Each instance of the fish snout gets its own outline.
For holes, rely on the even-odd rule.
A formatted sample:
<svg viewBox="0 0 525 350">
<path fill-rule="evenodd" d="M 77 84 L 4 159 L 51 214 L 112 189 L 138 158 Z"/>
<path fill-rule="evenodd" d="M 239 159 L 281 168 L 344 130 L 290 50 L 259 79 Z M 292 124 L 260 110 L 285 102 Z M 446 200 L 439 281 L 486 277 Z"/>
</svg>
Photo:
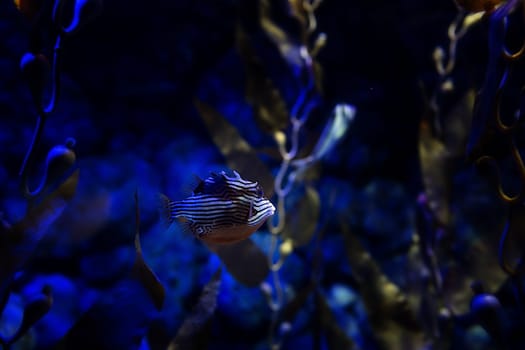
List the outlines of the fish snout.
<svg viewBox="0 0 525 350">
<path fill-rule="evenodd" d="M 275 215 L 274 214 L 276 209 L 274 205 L 268 200 L 269 206 L 270 204 L 269 212 L 269 216 Z"/>
</svg>

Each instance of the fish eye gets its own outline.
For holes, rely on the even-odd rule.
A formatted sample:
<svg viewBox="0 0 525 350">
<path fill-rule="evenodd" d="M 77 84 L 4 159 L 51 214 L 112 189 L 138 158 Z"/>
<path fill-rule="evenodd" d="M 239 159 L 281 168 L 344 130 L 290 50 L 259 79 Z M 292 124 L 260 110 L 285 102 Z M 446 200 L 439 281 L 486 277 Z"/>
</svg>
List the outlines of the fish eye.
<svg viewBox="0 0 525 350">
<path fill-rule="evenodd" d="M 259 185 L 257 185 L 256 190 L 255 188 L 256 194 L 259 197 L 264 197 L 264 192 L 261 186 Z"/>
</svg>

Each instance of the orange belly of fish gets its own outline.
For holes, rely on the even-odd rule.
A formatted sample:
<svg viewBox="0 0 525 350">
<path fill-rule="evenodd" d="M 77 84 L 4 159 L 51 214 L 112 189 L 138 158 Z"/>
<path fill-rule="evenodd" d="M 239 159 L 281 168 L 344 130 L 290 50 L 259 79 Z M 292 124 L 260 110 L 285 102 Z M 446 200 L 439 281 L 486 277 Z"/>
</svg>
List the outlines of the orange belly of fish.
<svg viewBox="0 0 525 350">
<path fill-rule="evenodd" d="M 200 238 L 205 242 L 215 244 L 230 244 L 238 242 L 248 238 L 252 234 L 262 225 L 262 223 L 257 226 L 234 226 L 226 228 L 217 229 L 212 232 L 208 235 Z"/>
</svg>

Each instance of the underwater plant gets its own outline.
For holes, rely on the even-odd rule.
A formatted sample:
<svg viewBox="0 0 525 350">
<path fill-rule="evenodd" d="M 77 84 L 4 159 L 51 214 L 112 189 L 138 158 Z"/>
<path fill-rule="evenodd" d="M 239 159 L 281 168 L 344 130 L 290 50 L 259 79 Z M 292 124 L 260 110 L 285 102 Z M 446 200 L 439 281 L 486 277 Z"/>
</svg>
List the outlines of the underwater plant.
<svg viewBox="0 0 525 350">
<path fill-rule="evenodd" d="M 481 21 L 488 21 L 488 42 L 489 56 L 483 83 L 475 99 L 471 91 L 467 92 L 451 112 L 452 118 L 441 117 L 434 94 L 431 120 L 438 121 L 444 128 L 431 127 L 428 119 L 423 120 L 420 130 L 420 156 L 425 185 L 425 194 L 421 196 L 418 218 L 420 253 L 428 274 L 426 288 L 432 295 L 427 301 L 427 308 L 434 321 L 426 326 L 426 331 L 437 346 L 449 347 L 453 338 L 452 332 L 457 328 L 468 329 L 479 325 L 490 335 L 492 343 L 498 348 L 513 349 L 523 346 L 523 339 L 516 332 L 522 322 L 520 307 L 522 298 L 521 281 L 515 280 L 520 273 L 509 265 L 509 232 L 515 233 L 520 221 L 518 212 L 522 204 L 520 192 L 511 196 L 503 189 L 504 169 L 508 180 L 509 153 L 518 171 L 517 182 L 521 188 L 523 179 L 520 174 L 523 163 L 516 142 L 519 132 L 521 108 L 516 109 L 514 117 L 503 118 L 502 100 L 509 102 L 517 94 L 505 94 L 504 90 L 508 81 L 512 79 L 511 65 L 520 58 L 523 46 L 515 52 L 510 52 L 505 44 L 509 26 L 524 20 L 519 16 L 513 16 L 513 12 L 523 3 L 515 1 L 509 1 L 502 4 L 487 2 L 458 2 L 461 6 L 458 21 L 462 17 L 463 28 L 458 35 L 450 36 L 452 46 L 471 25 Z M 456 158 L 464 153 L 465 148 L 467 157 L 480 170 L 494 180 L 498 195 L 509 207 L 507 221 L 497 249 L 489 249 L 493 257 L 497 256 L 502 271 L 494 271 L 490 264 L 483 272 L 473 270 L 463 272 L 475 278 L 470 282 L 472 293 L 468 308 L 458 306 L 462 302 L 452 295 L 463 293 L 461 289 L 454 291 L 443 278 L 444 271 L 441 265 L 450 258 L 451 245 L 458 237 L 452 224 L 459 219 L 450 216 L 451 171 Z M 436 66 L 442 80 L 452 71 L 454 64 L 449 64 L 450 70 L 443 68 L 441 51 L 437 49 L 435 54 Z M 496 169 L 496 174 L 488 175 L 486 164 L 492 164 Z M 466 16 L 461 12 L 465 10 L 478 12 Z M 449 51 L 449 60 L 453 59 L 455 48 Z M 469 129 L 465 124 L 470 121 L 471 125 L 468 135 L 463 131 Z M 508 295 L 509 284 L 513 290 L 513 298 Z M 455 33 L 455 25 L 451 25 L 450 33 Z M 510 276 L 504 280 L 501 272 Z M 524 38 L 517 38 L 519 44 Z M 513 86 L 521 83 L 513 81 Z M 436 168 L 443 169 L 439 173 Z"/>
<path fill-rule="evenodd" d="M 0 119 L 1 164 L 0 267 L 0 349 L 454 349 L 458 348 L 517 349 L 523 348 L 523 198 L 525 173 L 522 156 L 524 1 L 450 0 L 445 2 L 280 0 L 237 1 L 105 2 L 95 0 L 15 1 L 9 3 L 18 26 L 0 46 L 9 47 L 16 31 L 28 34 L 14 51 L 22 70 L 2 86 L 21 106 L 0 96 L 0 112 L 14 117 Z M 15 119 L 30 112 L 37 116 L 34 131 Z M 163 204 L 159 206 L 158 193 L 166 193 Z M 24 89 L 12 82 L 23 79 Z"/>
<path fill-rule="evenodd" d="M 246 98 L 253 110 L 253 117 L 262 131 L 268 133 L 274 140 L 281 160 L 275 177 L 269 174 L 266 166 L 262 164 L 247 142 L 235 130 L 227 131 L 232 127 L 219 120 L 224 118 L 198 100 L 196 104 L 215 143 L 221 151 L 230 167 L 258 178 L 265 189 L 269 188 L 276 198 L 276 211 L 274 217 L 269 219 L 270 242 L 267 251 L 269 270 L 271 274 L 270 283 L 259 280 L 272 314 L 268 342 L 272 349 L 281 349 L 283 340 L 296 311 L 289 310 L 299 308 L 311 294 L 317 297 L 321 313 L 326 319 L 323 326 L 330 334 L 335 326 L 335 321 L 314 282 L 294 299 L 290 301 L 285 295 L 280 271 L 287 258 L 297 248 L 309 245 L 316 231 L 321 204 L 317 189 L 304 181 L 317 171 L 308 172 L 313 166 L 329 153 L 346 134 L 356 112 L 353 106 L 346 104 L 336 105 L 322 132 L 307 155 L 301 148 L 301 132 L 312 112 L 320 103 L 320 97 L 322 70 L 315 58 L 328 38 L 321 32 L 311 45 L 311 39 L 317 30 L 315 11 L 322 1 L 289 1 L 282 4 L 290 13 L 290 17 L 300 28 L 298 37 L 284 31 L 272 17 L 273 4 L 269 1 L 259 1 L 259 19 L 261 28 L 277 48 L 281 58 L 292 71 L 299 84 L 298 94 L 290 111 L 280 91 L 276 88 L 269 75 L 264 64 L 257 55 L 247 33 L 240 26 L 236 28 L 237 47 L 245 68 L 246 75 L 245 92 Z M 342 345 L 352 343 L 338 330 Z"/>
<path fill-rule="evenodd" d="M 46 29 L 40 20 L 47 10 L 37 1 L 16 1 L 15 4 L 23 15 L 33 23 L 33 35 L 30 39 L 30 51 L 22 57 L 20 67 L 30 90 L 37 115 L 37 122 L 32 141 L 22 165 L 19 175 L 21 194 L 27 199 L 27 208 L 25 216 L 19 221 L 13 224 L 8 223 L 6 219 L 2 219 L 1 242 L 0 247 L 2 251 L 2 270 L 0 278 L 0 313 L 4 311 L 9 299 L 15 275 L 24 269 L 48 229 L 61 214 L 75 193 L 79 178 L 79 172 L 73 147 L 75 142 L 68 139 L 65 145 L 57 145 L 48 152 L 42 179 L 36 190 L 30 190 L 29 177 L 35 158 L 36 151 L 39 146 L 47 117 L 55 110 L 59 97 L 62 42 L 65 37 L 74 33 L 93 16 L 97 9 L 93 1 L 74 2 L 71 15 L 63 12 L 63 1 L 57 1 L 53 8 L 52 31 L 56 36 L 53 51 L 50 94 L 49 102 L 45 102 L 43 97 L 48 96 L 46 86 L 47 78 L 48 58 L 40 52 L 41 36 Z M 45 287 L 25 304 L 22 322 L 13 334 L 0 336 L 2 347 L 9 348 L 24 336 L 27 331 L 51 309 L 53 302 L 52 291 L 49 286 Z"/>
<path fill-rule="evenodd" d="M 523 81 L 520 77 L 514 77 L 513 69 L 518 63 L 524 52 L 523 38 L 517 38 L 519 49 L 513 51 L 508 47 L 516 43 L 507 40 L 511 26 L 523 25 L 523 15 L 512 16 L 514 11 L 525 6 L 521 1 L 508 1 L 492 12 L 489 24 L 489 60 L 483 87 L 477 97 L 473 118 L 472 128 L 467 149 L 468 158 L 475 163 L 478 168 L 482 169 L 489 165 L 497 170 L 491 176 L 496 187 L 498 196 L 507 206 L 507 218 L 498 247 L 498 264 L 508 277 L 497 290 L 492 293 L 483 288 L 473 288 L 474 296 L 471 306 L 472 312 L 477 316 L 477 320 L 491 336 L 499 347 L 518 348 L 523 346 L 524 341 L 518 330 L 523 326 L 523 275 L 521 266 L 523 257 L 523 251 L 519 234 L 522 219 L 524 175 L 524 167 L 518 141 L 523 132 L 521 128 L 522 102 L 520 101 Z M 510 167 L 515 167 L 516 180 L 514 184 L 518 187 L 516 194 L 511 194 L 502 183 L 506 180 L 504 175 Z M 513 298 L 507 299 L 503 294 L 508 285 L 512 290 Z M 494 318 L 512 324 L 506 327 L 494 322 Z M 514 116 L 505 115 L 514 108 Z M 514 244 L 510 244 L 511 238 Z"/>
</svg>

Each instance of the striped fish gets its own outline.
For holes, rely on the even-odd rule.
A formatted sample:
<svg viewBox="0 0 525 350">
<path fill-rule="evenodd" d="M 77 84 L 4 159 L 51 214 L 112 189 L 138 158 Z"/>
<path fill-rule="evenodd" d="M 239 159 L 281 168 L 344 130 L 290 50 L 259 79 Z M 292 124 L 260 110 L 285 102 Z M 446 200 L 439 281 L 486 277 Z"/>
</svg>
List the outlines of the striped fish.
<svg viewBox="0 0 525 350">
<path fill-rule="evenodd" d="M 233 176 L 230 176 L 223 171 L 217 174 L 213 172 L 207 179 L 199 181 L 191 196 L 181 201 L 172 201 L 166 198 L 164 200 L 164 207 L 169 223 L 178 220 L 188 227 L 194 236 L 206 242 L 217 244 L 225 244 L 234 243 L 246 239 L 253 233 L 265 222 L 267 218 L 274 214 L 275 208 L 271 202 L 265 197 L 262 188 L 257 182 L 253 182 L 242 179 L 237 172 L 233 170 Z"/>
</svg>

